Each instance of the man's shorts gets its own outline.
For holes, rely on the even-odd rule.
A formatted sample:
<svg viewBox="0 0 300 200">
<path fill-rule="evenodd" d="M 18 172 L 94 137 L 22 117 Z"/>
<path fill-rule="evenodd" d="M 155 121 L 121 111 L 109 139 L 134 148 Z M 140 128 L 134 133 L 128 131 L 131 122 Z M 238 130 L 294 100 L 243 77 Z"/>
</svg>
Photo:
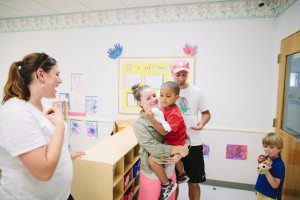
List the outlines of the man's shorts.
<svg viewBox="0 0 300 200">
<path fill-rule="evenodd" d="M 186 157 L 182 158 L 183 163 L 185 172 L 190 179 L 189 180 L 190 183 L 201 183 L 206 181 L 206 177 L 205 170 L 203 154 L 203 146 L 201 145 L 197 146 L 190 146 L 189 150 L 189 154 Z"/>
</svg>

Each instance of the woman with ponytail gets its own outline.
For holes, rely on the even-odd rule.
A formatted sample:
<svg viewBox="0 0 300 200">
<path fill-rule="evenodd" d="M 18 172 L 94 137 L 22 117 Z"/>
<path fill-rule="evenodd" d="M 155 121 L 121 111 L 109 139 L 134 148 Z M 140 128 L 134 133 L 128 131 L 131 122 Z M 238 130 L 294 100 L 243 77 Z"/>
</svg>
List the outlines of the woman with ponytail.
<svg viewBox="0 0 300 200">
<path fill-rule="evenodd" d="M 7 200 L 14 200 L 18 199 L 29 200 L 68 200 L 70 193 L 70 188 L 72 177 L 72 165 L 67 142 L 67 134 L 64 134 L 65 130 L 65 123 L 62 113 L 55 109 L 44 110 L 41 102 L 42 98 L 55 98 L 56 94 L 56 89 L 62 82 L 60 76 L 60 72 L 55 59 L 44 53 L 33 53 L 26 56 L 20 61 L 12 63 L 9 72 L 7 81 L 4 87 L 4 93 L 0 108 L 0 167 L 2 174 L 0 189 L 0 199 Z"/>
</svg>

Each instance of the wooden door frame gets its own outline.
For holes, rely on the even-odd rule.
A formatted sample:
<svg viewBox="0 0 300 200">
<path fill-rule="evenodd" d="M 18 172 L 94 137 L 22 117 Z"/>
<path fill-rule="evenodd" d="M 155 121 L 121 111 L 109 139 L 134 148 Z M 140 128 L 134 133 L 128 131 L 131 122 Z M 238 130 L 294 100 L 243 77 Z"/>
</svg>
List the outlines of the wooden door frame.
<svg viewBox="0 0 300 200">
<path fill-rule="evenodd" d="M 300 190 L 298 189 L 297 182 L 293 181 L 294 178 L 300 178 L 300 173 L 298 172 L 300 169 L 300 160 L 297 156 L 299 157 L 300 151 L 300 142 L 297 142 L 295 137 L 292 136 L 282 129 L 283 119 L 283 113 L 285 89 L 285 80 L 287 68 L 287 56 L 300 52 L 300 30 L 286 38 L 281 41 L 281 47 L 279 60 L 280 64 L 278 84 L 277 103 L 275 126 L 276 132 L 280 134 L 284 141 L 284 147 L 282 153 L 282 158 L 285 162 L 286 168 L 285 180 L 283 190 L 283 199 L 288 200 L 298 200 L 298 195 L 300 197 Z"/>
<path fill-rule="evenodd" d="M 278 83 L 277 104 L 276 119 L 275 128 L 282 133 L 284 133 L 288 134 L 288 133 L 282 130 L 283 114 L 284 97 L 285 91 L 285 86 L 286 66 L 286 57 L 296 52 L 300 52 L 300 42 L 299 42 L 295 42 L 298 38 L 298 41 L 300 40 L 300 31 L 299 31 L 286 38 L 281 41 L 281 48 L 280 55 L 279 59 L 280 63 L 279 78 Z"/>
</svg>

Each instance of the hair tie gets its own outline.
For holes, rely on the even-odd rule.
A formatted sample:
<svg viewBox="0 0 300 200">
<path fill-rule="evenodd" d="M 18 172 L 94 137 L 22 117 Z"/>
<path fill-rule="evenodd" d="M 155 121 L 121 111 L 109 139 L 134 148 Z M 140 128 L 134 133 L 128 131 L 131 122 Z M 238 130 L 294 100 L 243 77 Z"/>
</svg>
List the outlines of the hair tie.
<svg viewBox="0 0 300 200">
<path fill-rule="evenodd" d="M 22 64 L 19 60 L 19 62 L 17 62 L 18 68 L 20 71 L 22 67 Z"/>
</svg>

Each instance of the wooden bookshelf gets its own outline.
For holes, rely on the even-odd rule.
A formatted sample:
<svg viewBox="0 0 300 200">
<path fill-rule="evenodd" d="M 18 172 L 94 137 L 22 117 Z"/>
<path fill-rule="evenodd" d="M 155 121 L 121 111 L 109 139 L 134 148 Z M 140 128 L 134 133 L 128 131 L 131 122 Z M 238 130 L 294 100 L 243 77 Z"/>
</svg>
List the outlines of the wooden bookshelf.
<svg viewBox="0 0 300 200">
<path fill-rule="evenodd" d="M 124 200 L 124 196 L 128 190 L 134 188 L 134 197 L 136 200 L 139 187 L 139 174 L 133 177 L 134 164 L 138 162 L 139 158 L 139 146 L 136 138 L 134 134 L 132 126 L 128 126 L 120 131 L 121 134 L 115 134 L 103 141 L 85 151 L 86 155 L 84 157 L 73 160 L 73 165 L 74 171 L 73 180 L 71 188 L 71 193 L 76 200 Z M 123 185 L 127 176 L 127 185 Z"/>
<path fill-rule="evenodd" d="M 132 126 L 135 121 L 136 120 L 130 119 L 132 120 L 116 120 L 114 121 L 113 130 L 113 134 L 118 133 L 125 128 L 129 126 Z"/>
</svg>

